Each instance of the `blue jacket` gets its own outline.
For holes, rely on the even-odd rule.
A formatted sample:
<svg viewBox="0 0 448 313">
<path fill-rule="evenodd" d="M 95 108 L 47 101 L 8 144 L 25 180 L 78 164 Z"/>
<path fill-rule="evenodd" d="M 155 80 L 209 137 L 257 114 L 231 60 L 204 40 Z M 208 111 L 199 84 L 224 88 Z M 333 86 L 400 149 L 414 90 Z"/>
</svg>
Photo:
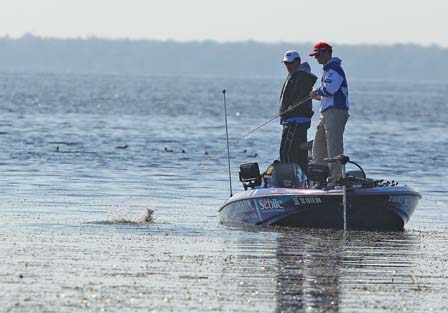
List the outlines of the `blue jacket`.
<svg viewBox="0 0 448 313">
<path fill-rule="evenodd" d="M 341 59 L 334 57 L 325 64 L 323 68 L 324 72 L 322 76 L 321 82 L 321 86 L 317 90 L 317 94 L 322 97 L 321 101 L 321 105 L 320 112 L 323 112 L 331 108 L 343 109 L 347 110 L 349 109 L 348 86 L 345 74 L 341 66 Z"/>
</svg>

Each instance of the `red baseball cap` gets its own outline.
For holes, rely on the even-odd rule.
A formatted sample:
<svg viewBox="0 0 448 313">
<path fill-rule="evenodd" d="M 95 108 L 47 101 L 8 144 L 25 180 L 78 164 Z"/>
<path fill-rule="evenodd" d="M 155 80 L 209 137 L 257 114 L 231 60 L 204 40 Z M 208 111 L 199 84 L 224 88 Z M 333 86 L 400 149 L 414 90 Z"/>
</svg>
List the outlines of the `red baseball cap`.
<svg viewBox="0 0 448 313">
<path fill-rule="evenodd" d="M 329 44 L 325 42 L 318 42 L 314 47 L 313 51 L 311 52 L 310 52 L 309 56 L 315 56 L 317 53 L 327 51 L 327 50 L 331 52 L 332 52 L 332 46 Z"/>
</svg>

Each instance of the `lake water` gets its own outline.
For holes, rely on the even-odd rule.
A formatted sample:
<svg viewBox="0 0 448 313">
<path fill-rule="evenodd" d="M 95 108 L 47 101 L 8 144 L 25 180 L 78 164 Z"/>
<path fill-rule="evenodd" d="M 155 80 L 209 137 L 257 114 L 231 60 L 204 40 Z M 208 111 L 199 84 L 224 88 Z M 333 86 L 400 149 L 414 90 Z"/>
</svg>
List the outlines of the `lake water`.
<svg viewBox="0 0 448 313">
<path fill-rule="evenodd" d="M 0 307 L 2 312 L 396 312 L 448 311 L 448 190 L 447 179 L 448 127 L 448 84 L 423 82 L 350 81 L 351 113 L 345 135 L 345 153 L 362 164 L 369 177 L 393 180 L 412 186 L 423 195 L 415 214 L 402 232 L 374 232 L 227 227 L 219 224 L 218 209 L 229 195 L 222 90 L 226 89 L 234 191 L 241 190 L 238 180 L 238 163 L 258 161 L 262 169 L 278 157 L 281 128 L 276 120 L 243 140 L 243 135 L 276 113 L 282 78 L 150 77 L 60 75 L 39 74 L 0 74 L 0 240 Z M 148 209 L 153 210 L 153 223 L 142 222 Z M 316 112 L 309 135 L 312 140 L 318 116 Z"/>
</svg>

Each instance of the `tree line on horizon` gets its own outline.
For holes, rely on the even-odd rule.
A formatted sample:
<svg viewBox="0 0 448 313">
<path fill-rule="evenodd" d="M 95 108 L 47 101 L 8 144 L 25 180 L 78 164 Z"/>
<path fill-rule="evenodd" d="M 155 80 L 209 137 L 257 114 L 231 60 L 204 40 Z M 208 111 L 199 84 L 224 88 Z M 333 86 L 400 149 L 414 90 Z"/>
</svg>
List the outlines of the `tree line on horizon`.
<svg viewBox="0 0 448 313">
<path fill-rule="evenodd" d="M 77 39 L 60 39 L 35 37 L 30 34 L 16 39 L 8 37 L 0 38 L 0 72 L 27 73 L 119 74 L 134 75 L 168 75 L 260 77 L 284 76 L 285 70 L 281 62 L 284 51 L 291 49 L 298 50 L 302 56 L 302 60 L 310 63 L 314 72 L 320 73 L 321 67 L 314 59 L 308 56 L 308 52 L 312 50 L 313 43 L 265 43 L 252 41 L 221 43 L 212 41 L 186 42 L 147 40 L 114 40 L 97 38 Z M 447 81 L 446 72 L 448 72 L 448 49 L 437 46 L 421 46 L 413 44 L 373 45 L 358 45 L 334 44 L 334 55 L 342 58 L 344 69 L 351 78 L 361 79 Z"/>
</svg>

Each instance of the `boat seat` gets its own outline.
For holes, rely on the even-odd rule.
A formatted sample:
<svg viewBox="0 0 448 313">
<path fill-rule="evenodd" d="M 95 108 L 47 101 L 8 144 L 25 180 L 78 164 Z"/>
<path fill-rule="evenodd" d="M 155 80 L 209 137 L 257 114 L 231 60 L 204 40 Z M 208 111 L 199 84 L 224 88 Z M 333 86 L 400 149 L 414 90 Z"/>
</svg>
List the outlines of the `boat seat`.
<svg viewBox="0 0 448 313">
<path fill-rule="evenodd" d="M 271 176 L 268 183 L 269 187 L 284 188 L 302 188 L 306 186 L 305 176 L 302 171 L 299 165 L 295 163 L 272 163 L 273 168 Z"/>
<path fill-rule="evenodd" d="M 327 182 L 327 179 L 330 175 L 329 169 L 328 165 L 325 165 L 310 163 L 308 167 L 308 179 L 318 186 L 326 186 Z"/>
</svg>

